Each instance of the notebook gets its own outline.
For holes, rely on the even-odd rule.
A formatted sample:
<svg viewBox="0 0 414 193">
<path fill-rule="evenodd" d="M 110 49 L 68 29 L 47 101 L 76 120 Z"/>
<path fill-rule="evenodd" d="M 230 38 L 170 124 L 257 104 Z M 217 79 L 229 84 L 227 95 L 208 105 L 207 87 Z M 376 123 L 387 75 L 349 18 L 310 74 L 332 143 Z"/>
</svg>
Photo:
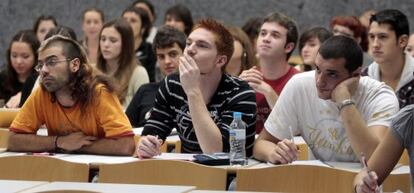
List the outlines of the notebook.
<svg viewBox="0 0 414 193">
<path fill-rule="evenodd" d="M 9 127 L 16 116 L 19 110 L 20 109 L 12 109 L 4 108 L 0 108 L 0 128 L 7 128 Z"/>
</svg>

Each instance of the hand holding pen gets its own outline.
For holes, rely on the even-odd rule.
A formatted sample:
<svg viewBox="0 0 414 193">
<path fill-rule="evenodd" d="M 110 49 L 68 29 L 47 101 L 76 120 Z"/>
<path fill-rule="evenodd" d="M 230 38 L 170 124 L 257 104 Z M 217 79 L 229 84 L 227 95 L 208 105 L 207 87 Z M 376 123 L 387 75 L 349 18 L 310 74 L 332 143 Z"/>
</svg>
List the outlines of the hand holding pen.
<svg viewBox="0 0 414 193">
<path fill-rule="evenodd" d="M 370 170 L 369 168 L 364 154 L 361 152 L 360 160 L 363 165 L 363 175 L 362 180 L 361 182 L 357 184 L 355 191 L 358 193 L 379 193 L 379 187 L 377 182 L 378 178 L 375 172 Z"/>
<path fill-rule="evenodd" d="M 277 164 L 285 164 L 290 163 L 298 159 L 299 154 L 298 149 L 294 142 L 292 127 L 289 127 L 290 139 L 284 139 L 280 141 L 276 144 L 276 148 L 273 151 L 269 156 L 268 161 L 269 162 Z"/>
<path fill-rule="evenodd" d="M 158 138 L 158 135 L 155 136 L 149 135 L 145 136 L 142 136 L 139 141 L 136 148 L 136 154 L 137 154 L 139 158 L 143 159 L 148 158 L 150 158 L 161 154 L 160 148 L 162 144 L 162 140 Z"/>
</svg>

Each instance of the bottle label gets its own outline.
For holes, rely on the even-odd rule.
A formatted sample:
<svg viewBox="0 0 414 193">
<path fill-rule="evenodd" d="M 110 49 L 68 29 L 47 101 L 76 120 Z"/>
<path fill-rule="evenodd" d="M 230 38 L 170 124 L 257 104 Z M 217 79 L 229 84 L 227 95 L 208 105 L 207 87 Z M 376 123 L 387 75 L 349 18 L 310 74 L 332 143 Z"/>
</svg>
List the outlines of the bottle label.
<svg viewBox="0 0 414 193">
<path fill-rule="evenodd" d="M 231 131 L 230 129 L 229 135 L 230 133 L 230 138 L 232 138 L 236 140 L 245 140 L 246 138 L 245 130 L 239 129 L 232 129 Z"/>
</svg>

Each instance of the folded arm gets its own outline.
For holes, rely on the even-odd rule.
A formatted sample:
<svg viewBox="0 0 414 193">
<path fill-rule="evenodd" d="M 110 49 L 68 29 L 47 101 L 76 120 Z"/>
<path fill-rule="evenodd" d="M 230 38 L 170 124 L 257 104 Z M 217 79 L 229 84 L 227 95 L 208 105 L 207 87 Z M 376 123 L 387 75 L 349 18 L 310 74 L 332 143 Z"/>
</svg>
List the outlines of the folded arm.
<svg viewBox="0 0 414 193">
<path fill-rule="evenodd" d="M 55 149 L 55 140 L 56 136 L 39 136 L 35 134 L 22 134 L 11 132 L 8 143 L 8 151 L 23 152 L 37 152 L 54 151 Z"/>
<path fill-rule="evenodd" d="M 134 140 L 132 136 L 128 137 L 122 137 L 114 139 L 106 138 L 99 139 L 94 141 L 89 145 L 82 146 L 77 152 L 85 153 L 90 154 L 114 155 L 130 156 L 134 153 L 135 147 L 135 145 Z"/>
<path fill-rule="evenodd" d="M 25 134 L 11 133 L 8 144 L 8 151 L 27 152 L 35 152 L 54 151 L 58 148 L 65 151 L 70 152 L 75 151 L 83 153 L 97 154 L 114 155 L 132 155 L 135 149 L 135 145 L 132 137 L 124 137 L 116 139 L 97 139 L 96 137 L 84 135 L 82 132 L 76 132 L 70 134 L 66 136 L 40 136 L 33 134 Z"/>
</svg>

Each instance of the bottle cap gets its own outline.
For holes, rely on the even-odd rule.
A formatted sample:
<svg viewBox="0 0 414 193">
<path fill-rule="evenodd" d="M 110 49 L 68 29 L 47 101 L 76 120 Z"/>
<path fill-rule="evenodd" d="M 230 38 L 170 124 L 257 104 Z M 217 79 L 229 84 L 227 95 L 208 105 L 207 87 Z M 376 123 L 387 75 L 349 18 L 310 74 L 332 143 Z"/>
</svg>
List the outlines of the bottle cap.
<svg viewBox="0 0 414 193">
<path fill-rule="evenodd" d="M 242 115 L 240 112 L 233 112 L 233 118 L 236 119 L 236 118 L 241 119 Z"/>
</svg>

